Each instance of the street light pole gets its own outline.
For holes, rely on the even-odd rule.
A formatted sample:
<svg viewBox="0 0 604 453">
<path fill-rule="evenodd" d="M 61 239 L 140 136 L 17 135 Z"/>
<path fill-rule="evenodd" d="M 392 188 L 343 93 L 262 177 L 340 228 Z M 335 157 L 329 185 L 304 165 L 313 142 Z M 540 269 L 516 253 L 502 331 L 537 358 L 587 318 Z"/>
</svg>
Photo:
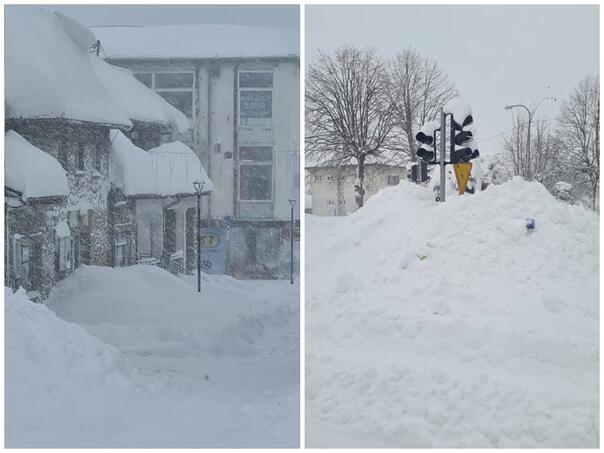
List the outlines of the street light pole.
<svg viewBox="0 0 604 453">
<path fill-rule="evenodd" d="M 525 167 L 525 175 L 528 180 L 532 180 L 531 167 L 531 125 L 534 114 L 542 102 L 546 100 L 552 100 L 556 103 L 556 99 L 548 96 L 542 99 L 537 104 L 532 112 L 526 105 L 520 104 L 506 105 L 504 110 L 510 110 L 517 107 L 524 108 L 527 112 L 528 116 L 527 139 L 527 155 Z"/>
<path fill-rule="evenodd" d="M 289 199 L 290 209 L 290 284 L 294 284 L 294 207 L 296 203 L 296 199 Z"/>
<path fill-rule="evenodd" d="M 201 196 L 206 183 L 200 181 L 196 181 L 193 183 L 197 196 L 197 291 L 201 293 L 201 236 L 200 232 L 201 214 Z"/>
</svg>

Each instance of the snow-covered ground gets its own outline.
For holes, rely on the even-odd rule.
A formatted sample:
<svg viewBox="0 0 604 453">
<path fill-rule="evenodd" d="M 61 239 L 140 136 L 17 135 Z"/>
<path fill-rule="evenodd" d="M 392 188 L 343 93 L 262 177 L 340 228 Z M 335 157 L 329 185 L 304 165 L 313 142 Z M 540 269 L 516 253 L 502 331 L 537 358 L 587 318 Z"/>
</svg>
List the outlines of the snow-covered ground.
<svg viewBox="0 0 604 453">
<path fill-rule="evenodd" d="M 299 305 L 297 285 L 290 285 L 288 281 L 239 281 L 223 276 L 204 276 L 201 296 L 196 291 L 196 276 L 176 277 L 156 267 L 142 265 L 125 268 L 83 267 L 59 284 L 52 293 L 47 306 L 30 303 L 24 294 L 6 292 L 6 446 L 13 447 L 294 447 L 299 444 Z"/>
<path fill-rule="evenodd" d="M 348 217 L 330 218 L 307 216 L 306 263 L 306 445 L 310 447 L 597 447 L 599 443 L 599 355 L 598 216 L 589 210 L 557 201 L 542 185 L 517 179 L 474 195 L 458 196 L 450 193 L 446 203 L 436 205 L 432 191 L 405 182 L 377 193 L 363 208 Z M 524 225 L 526 217 L 536 218 L 536 229 L 529 234 Z"/>
</svg>

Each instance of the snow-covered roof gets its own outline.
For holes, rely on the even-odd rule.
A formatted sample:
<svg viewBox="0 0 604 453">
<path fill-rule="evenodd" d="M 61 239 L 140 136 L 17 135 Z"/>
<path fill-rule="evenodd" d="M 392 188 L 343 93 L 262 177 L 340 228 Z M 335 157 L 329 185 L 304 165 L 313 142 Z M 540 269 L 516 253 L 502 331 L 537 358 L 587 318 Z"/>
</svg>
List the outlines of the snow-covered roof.
<svg viewBox="0 0 604 453">
<path fill-rule="evenodd" d="M 98 123 L 129 128 L 132 124 L 128 117 L 115 105 L 104 86 L 97 76 L 91 63 L 89 48 L 95 41 L 93 33 L 75 21 L 62 14 L 31 6 L 20 6 L 10 5 L 5 8 L 5 105 L 7 118 L 60 118 Z"/>
<path fill-rule="evenodd" d="M 105 27 L 92 27 L 93 31 L 101 41 L 104 50 L 109 58 L 257 58 L 268 57 L 299 57 L 299 32 L 272 28 L 231 25 L 177 25 L 179 26 Z"/>
<path fill-rule="evenodd" d="M 68 183 L 65 171 L 59 162 L 50 155 L 31 144 L 15 131 L 9 130 L 5 137 L 5 186 L 22 193 L 23 199 L 47 197 L 68 196 Z"/>
<path fill-rule="evenodd" d="M 112 147 L 110 157 L 110 173 L 111 183 L 122 189 L 126 196 L 169 196 L 183 194 L 195 194 L 194 181 L 201 181 L 205 183 L 204 194 L 213 191 L 213 184 L 204 169 L 197 155 L 187 146 L 180 141 L 165 144 L 147 151 L 135 146 L 120 130 L 111 130 Z"/>
<path fill-rule="evenodd" d="M 108 64 L 97 56 L 90 55 L 93 66 L 100 79 L 118 107 L 132 120 L 157 123 L 167 125 L 181 133 L 189 129 L 190 125 L 186 116 L 153 91 L 136 79 L 129 70 Z"/>
</svg>

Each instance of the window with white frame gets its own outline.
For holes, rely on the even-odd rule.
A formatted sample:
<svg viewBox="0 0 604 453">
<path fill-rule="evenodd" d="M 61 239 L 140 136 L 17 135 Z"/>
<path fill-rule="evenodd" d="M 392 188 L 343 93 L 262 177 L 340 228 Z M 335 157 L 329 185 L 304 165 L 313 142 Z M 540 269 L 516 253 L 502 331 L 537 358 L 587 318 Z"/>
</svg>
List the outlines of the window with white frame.
<svg viewBox="0 0 604 453">
<path fill-rule="evenodd" d="M 272 201 L 273 168 L 273 149 L 269 146 L 239 146 L 239 199 L 242 201 Z"/>
<path fill-rule="evenodd" d="M 114 239 L 114 266 L 124 266 L 128 264 L 129 246 L 129 234 L 126 232 L 117 232 Z"/>
<path fill-rule="evenodd" d="M 17 236 L 13 236 L 14 263 L 15 269 L 15 276 L 18 280 L 18 284 L 26 289 L 31 289 L 31 276 L 32 278 L 31 266 L 32 248 L 29 242 L 21 239 Z"/>
<path fill-rule="evenodd" d="M 272 121 L 273 80 L 273 71 L 241 71 L 239 74 L 239 126 L 272 126 Z"/>
<path fill-rule="evenodd" d="M 71 258 L 71 254 L 72 244 L 70 235 L 65 237 L 59 237 L 58 240 L 59 270 L 60 272 L 71 270 L 72 262 Z"/>
<path fill-rule="evenodd" d="M 156 92 L 161 96 L 169 103 L 183 113 L 189 118 L 193 118 L 194 112 L 194 99 L 195 77 L 194 71 L 175 71 L 171 72 L 138 72 L 133 74 L 138 80 Z"/>
</svg>

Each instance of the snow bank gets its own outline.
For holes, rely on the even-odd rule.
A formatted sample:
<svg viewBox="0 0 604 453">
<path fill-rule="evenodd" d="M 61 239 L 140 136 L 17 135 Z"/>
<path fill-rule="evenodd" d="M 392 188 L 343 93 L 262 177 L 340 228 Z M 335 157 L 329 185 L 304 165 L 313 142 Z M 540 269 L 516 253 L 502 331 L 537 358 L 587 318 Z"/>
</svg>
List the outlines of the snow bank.
<svg viewBox="0 0 604 453">
<path fill-rule="evenodd" d="M 93 31 L 100 39 L 109 58 L 243 58 L 299 56 L 299 33 L 293 31 L 260 27 L 229 25 L 179 25 L 174 26 L 112 27 L 92 27 Z"/>
<path fill-rule="evenodd" d="M 160 96 L 136 79 L 129 70 L 108 64 L 94 55 L 90 55 L 93 66 L 98 76 L 117 105 L 130 119 L 145 122 L 152 122 L 170 126 L 173 130 L 183 133 L 191 127 L 186 116 L 167 102 Z"/>
<path fill-rule="evenodd" d="M 165 144 L 147 151 L 137 147 L 121 132 L 117 130 L 111 130 L 112 143 L 110 158 L 110 174 L 111 182 L 122 189 L 127 196 L 148 195 L 168 196 L 182 194 L 195 194 L 193 182 L 199 180 L 205 182 L 205 192 L 213 191 L 213 185 L 196 154 L 188 147 L 181 142 L 176 142 Z"/>
<path fill-rule="evenodd" d="M 346 218 L 307 217 L 307 379 L 307 438 L 311 447 L 332 443 L 329 432 L 352 440 L 337 446 L 461 447 L 596 447 L 599 441 L 598 398 L 598 322 L 599 218 L 592 211 L 555 200 L 542 185 L 517 178 L 474 195 L 452 196 L 443 204 L 435 204 L 431 191 L 406 182 L 379 192 L 360 210 Z M 531 233 L 526 232 L 525 218 L 536 218 L 537 229 Z"/>
<path fill-rule="evenodd" d="M 89 46 L 92 35 L 89 30 L 63 15 L 36 7 L 11 5 L 5 9 L 5 101 L 7 118 L 60 118 L 129 127 L 131 123 L 127 116 L 116 106 L 96 74 L 90 60 Z"/>
<path fill-rule="evenodd" d="M 66 174 L 61 164 L 50 155 L 31 144 L 15 131 L 9 130 L 5 137 L 5 185 L 10 188 L 22 193 L 23 199 L 45 197 L 68 196 L 68 183 Z"/>
<path fill-rule="evenodd" d="M 44 305 L 31 302 L 22 289 L 14 293 L 5 287 L 5 408 L 7 445 L 18 439 L 27 443 L 27 430 L 49 423 L 46 417 L 71 410 L 85 401 L 96 403 L 103 400 L 109 395 L 142 394 L 148 390 L 146 383 L 115 348 L 101 342 L 79 326 L 61 320 Z"/>
<path fill-rule="evenodd" d="M 269 339 L 288 331 L 297 333 L 297 302 L 290 305 L 280 298 L 275 300 L 275 281 L 264 293 L 258 289 L 256 282 L 241 282 L 225 276 L 204 276 L 203 293 L 196 293 L 196 287 L 162 269 L 147 264 L 124 268 L 85 266 L 59 283 L 51 293 L 49 306 L 59 317 L 82 325 L 108 343 L 118 346 L 121 350 L 138 354 L 171 357 L 202 356 L 220 357 L 225 355 L 248 357 L 259 352 Z M 284 295 L 291 291 L 289 282 L 284 281 L 282 287 Z"/>
</svg>

